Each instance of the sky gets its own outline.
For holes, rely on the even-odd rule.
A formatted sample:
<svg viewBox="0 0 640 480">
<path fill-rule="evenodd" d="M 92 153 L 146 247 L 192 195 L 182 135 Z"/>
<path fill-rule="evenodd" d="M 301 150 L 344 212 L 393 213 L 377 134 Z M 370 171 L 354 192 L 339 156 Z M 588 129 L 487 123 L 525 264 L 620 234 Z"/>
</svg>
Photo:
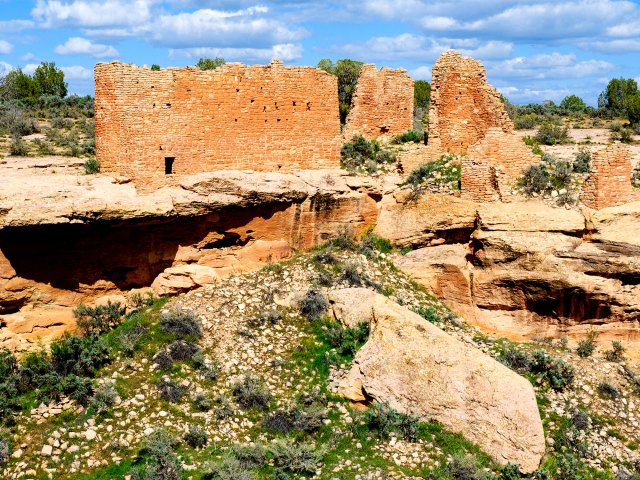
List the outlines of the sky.
<svg viewBox="0 0 640 480">
<path fill-rule="evenodd" d="M 405 68 L 415 79 L 431 80 L 431 67 L 441 53 L 452 48 L 482 61 L 486 68 L 489 81 L 513 103 L 521 104 L 549 100 L 559 102 L 567 95 L 576 94 L 592 105 L 597 105 L 597 97 L 611 78 L 620 77 L 640 79 L 640 0 L 564 0 L 548 1 L 516 0 L 351 0 L 347 2 L 326 1 L 246 0 L 0 0 L 0 75 L 18 66 L 30 74 L 41 61 L 54 61 L 65 73 L 70 93 L 93 94 L 93 67 L 96 62 L 120 61 L 142 65 L 158 64 L 162 67 L 194 65 L 200 57 L 222 57 L 229 61 L 265 64 L 275 57 L 290 65 L 316 65 L 320 59 L 350 58 L 382 66 Z"/>
</svg>

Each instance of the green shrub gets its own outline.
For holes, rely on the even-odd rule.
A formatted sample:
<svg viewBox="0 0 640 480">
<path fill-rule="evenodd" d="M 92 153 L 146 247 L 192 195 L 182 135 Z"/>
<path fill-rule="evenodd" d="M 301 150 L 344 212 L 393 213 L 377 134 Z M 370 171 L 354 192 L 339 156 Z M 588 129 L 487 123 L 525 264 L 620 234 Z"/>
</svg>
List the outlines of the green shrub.
<svg viewBox="0 0 640 480">
<path fill-rule="evenodd" d="M 257 477 L 251 472 L 236 458 L 230 455 L 225 455 L 220 462 L 207 464 L 202 476 L 202 480 L 256 480 Z"/>
<path fill-rule="evenodd" d="M 4 380 L 17 374 L 18 372 L 18 363 L 17 359 L 13 353 L 9 350 L 5 348 L 0 348 L 0 379 Z"/>
<path fill-rule="evenodd" d="M 538 116 L 534 114 L 526 114 L 524 115 L 516 115 L 514 120 L 514 124 L 515 128 L 519 130 L 526 129 L 533 129 L 539 123 Z"/>
<path fill-rule="evenodd" d="M 520 373 L 526 373 L 530 371 L 532 366 L 533 360 L 529 353 L 516 347 L 510 347 L 508 346 L 502 350 L 498 358 L 501 362 L 510 368 Z"/>
<path fill-rule="evenodd" d="M 201 324 L 193 312 L 185 310 L 177 306 L 174 310 L 162 312 L 160 322 L 160 326 L 163 331 L 180 339 L 193 338 L 201 338 L 203 334 Z"/>
<path fill-rule="evenodd" d="M 198 449 L 203 447 L 207 444 L 208 440 L 208 436 L 206 432 L 200 427 L 196 425 L 189 425 L 189 430 L 185 433 L 184 438 L 185 441 L 190 447 Z"/>
<path fill-rule="evenodd" d="M 4 466 L 9 460 L 10 456 L 10 450 L 8 441 L 6 439 L 0 438 L 0 466 Z"/>
<path fill-rule="evenodd" d="M 332 347 L 336 349 L 340 356 L 353 357 L 359 348 L 368 340 L 370 331 L 369 322 L 361 322 L 354 328 L 346 328 L 336 321 L 328 321 L 325 327 L 325 333 L 327 340 Z"/>
<path fill-rule="evenodd" d="M 183 340 L 177 340 L 168 345 L 168 351 L 171 357 L 175 361 L 187 361 L 192 359 L 201 349 L 195 344 L 191 342 L 187 342 Z"/>
<path fill-rule="evenodd" d="M 395 163 L 397 160 L 397 155 L 393 153 L 393 152 L 389 150 L 383 149 L 376 155 L 375 162 L 379 164 L 384 164 Z"/>
<path fill-rule="evenodd" d="M 611 384 L 607 382 L 601 382 L 597 387 L 598 393 L 604 397 L 610 399 L 615 399 L 621 396 L 620 391 L 616 387 Z"/>
<path fill-rule="evenodd" d="M 401 144 L 411 142 L 415 143 L 419 143 L 423 140 L 423 136 L 417 132 L 413 130 L 409 130 L 402 134 L 396 136 L 392 139 L 391 143 L 396 144 Z"/>
<path fill-rule="evenodd" d="M 274 445 L 271 451 L 273 456 L 274 464 L 278 467 L 290 472 L 302 474 L 313 474 L 317 469 L 317 465 L 321 462 L 324 457 L 325 453 L 323 449 L 316 449 L 315 445 L 311 443 L 305 443 L 288 439 L 279 442 Z"/>
<path fill-rule="evenodd" d="M 412 310 L 423 318 L 431 323 L 437 323 L 442 320 L 437 310 L 432 306 L 413 308 Z"/>
<path fill-rule="evenodd" d="M 328 303 L 322 294 L 317 289 L 310 288 L 299 303 L 299 308 L 302 315 L 311 321 L 317 320 L 323 316 L 329 307 Z"/>
<path fill-rule="evenodd" d="M 265 411 L 272 399 L 272 395 L 268 388 L 260 378 L 250 375 L 246 375 L 231 386 L 231 391 L 234 397 L 240 406 L 245 409 L 257 408 Z"/>
<path fill-rule="evenodd" d="M 620 341 L 612 341 L 612 349 L 604 352 L 605 359 L 612 362 L 622 362 L 625 358 L 624 354 L 625 350 Z"/>
<path fill-rule="evenodd" d="M 405 184 L 412 185 L 419 185 L 427 181 L 437 185 L 450 184 L 455 189 L 459 188 L 459 183 L 461 179 L 461 164 L 451 156 L 445 155 L 441 159 L 427 163 L 410 173 L 405 181 Z"/>
<path fill-rule="evenodd" d="M 152 359 L 155 365 L 157 365 L 160 370 L 165 371 L 170 371 L 174 364 L 173 359 L 169 353 L 166 350 L 162 349 L 155 354 Z"/>
<path fill-rule="evenodd" d="M 575 377 L 575 373 L 573 367 L 561 359 L 557 359 L 550 356 L 543 350 L 537 350 L 532 357 L 533 361 L 531 367 L 531 372 L 538 375 L 543 379 L 547 381 L 553 390 L 562 390 L 573 383 Z"/>
<path fill-rule="evenodd" d="M 207 394 L 203 393 L 197 393 L 193 398 L 192 402 L 195 409 L 201 412 L 205 412 L 209 411 L 213 408 L 214 404 L 211 398 Z"/>
<path fill-rule="evenodd" d="M 153 71 L 160 71 L 160 66 L 157 64 L 152 64 L 150 68 Z"/>
<path fill-rule="evenodd" d="M 146 474 L 144 478 L 151 480 L 182 480 L 183 469 L 173 449 L 175 441 L 165 430 L 159 429 L 148 436 L 145 440 L 145 450 L 148 454 L 149 458 L 146 463 Z"/>
<path fill-rule="evenodd" d="M 77 376 L 77 375 L 72 374 L 65 377 L 62 382 L 62 390 L 67 396 L 81 405 L 86 406 L 94 394 L 93 383 L 89 378 Z"/>
<path fill-rule="evenodd" d="M 361 135 L 357 135 L 352 138 L 351 143 L 345 143 L 341 149 L 341 166 L 351 172 L 363 167 L 369 173 L 375 173 L 378 168 L 378 164 L 389 163 L 394 163 L 397 159 L 394 153 L 387 150 L 383 150 L 378 142 L 374 140 L 369 141 Z"/>
<path fill-rule="evenodd" d="M 233 444 L 230 450 L 230 455 L 237 460 L 246 470 L 257 468 L 263 466 L 267 460 L 265 448 L 260 444 L 248 445 Z"/>
<path fill-rule="evenodd" d="M 119 324 L 122 318 L 125 313 L 126 309 L 121 303 L 108 301 L 107 305 L 99 305 L 95 307 L 90 307 L 82 304 L 75 309 L 73 313 L 76 318 L 78 327 L 83 334 L 87 335 L 95 333 L 100 334 L 107 332 Z"/>
<path fill-rule="evenodd" d="M 215 399 L 214 416 L 218 419 L 223 419 L 232 417 L 235 413 L 231 399 L 225 395 L 220 395 Z"/>
<path fill-rule="evenodd" d="M 545 192 L 549 187 L 550 178 L 544 166 L 540 165 L 530 165 L 525 171 L 521 181 L 524 192 L 528 195 L 539 194 Z"/>
<path fill-rule="evenodd" d="M 101 168 L 100 164 L 98 160 L 94 158 L 88 158 L 84 163 L 84 170 L 87 175 L 99 173 Z"/>
<path fill-rule="evenodd" d="M 13 139 L 9 147 L 9 151 L 10 155 L 15 156 L 20 156 L 24 157 L 29 155 L 29 149 L 27 144 L 21 137 L 15 136 Z"/>
<path fill-rule="evenodd" d="M 475 457 L 469 455 L 465 456 L 455 455 L 447 465 L 446 470 L 453 480 L 487 480 L 487 477 L 485 473 L 479 465 Z"/>
<path fill-rule="evenodd" d="M 54 154 L 54 150 L 52 146 L 45 140 L 43 140 L 38 138 L 33 140 L 32 144 L 36 147 L 38 155 L 50 155 Z"/>
<path fill-rule="evenodd" d="M 51 354 L 50 360 L 51 370 L 62 376 L 73 374 L 73 375 L 93 377 L 101 367 L 110 362 L 110 357 L 109 350 L 104 340 L 96 335 L 90 335 L 85 337 L 73 336 L 66 334 L 60 339 L 52 343 L 50 348 Z"/>
<path fill-rule="evenodd" d="M 130 326 L 132 327 L 121 330 L 118 334 L 116 339 L 120 353 L 121 352 L 127 357 L 131 357 L 140 347 L 144 338 L 148 335 L 149 329 L 137 321 Z"/>
<path fill-rule="evenodd" d="M 322 425 L 322 421 L 324 417 L 323 411 L 319 409 L 314 409 L 304 410 L 298 407 L 293 408 L 279 409 L 270 413 L 262 422 L 264 428 L 271 433 L 286 434 L 296 431 L 311 433 L 318 431 Z"/>
<path fill-rule="evenodd" d="M 551 123 L 542 123 L 539 128 L 534 139 L 539 143 L 545 145 L 555 145 L 567 141 L 568 137 L 568 130 L 566 126 L 558 125 Z"/>
<path fill-rule="evenodd" d="M 596 345 L 595 341 L 598 337 L 598 333 L 594 330 L 589 330 L 585 339 L 579 341 L 577 346 L 576 352 L 579 356 L 585 358 L 591 356 L 595 350 Z"/>
<path fill-rule="evenodd" d="M 361 239 L 360 249 L 366 256 L 368 251 L 377 251 L 383 253 L 390 253 L 393 249 L 393 244 L 388 240 L 384 238 L 378 236 L 372 233 L 368 233 Z"/>
<path fill-rule="evenodd" d="M 571 416 L 571 423 L 572 427 L 579 431 L 586 431 L 589 426 L 589 418 L 587 414 L 582 411 L 578 410 Z"/>
<path fill-rule="evenodd" d="M 117 395 L 113 382 L 105 382 L 102 386 L 95 390 L 95 392 L 90 402 L 90 407 L 98 414 L 105 412 L 116 403 Z"/>
<path fill-rule="evenodd" d="M 185 386 L 181 385 L 170 379 L 161 379 L 156 382 L 156 386 L 160 395 L 160 398 L 171 403 L 178 403 L 186 392 L 187 388 Z"/>
<path fill-rule="evenodd" d="M 580 173 L 588 173 L 590 169 L 592 158 L 591 152 L 588 148 L 584 147 L 580 147 L 576 155 L 575 159 L 573 163 L 573 171 Z"/>
</svg>

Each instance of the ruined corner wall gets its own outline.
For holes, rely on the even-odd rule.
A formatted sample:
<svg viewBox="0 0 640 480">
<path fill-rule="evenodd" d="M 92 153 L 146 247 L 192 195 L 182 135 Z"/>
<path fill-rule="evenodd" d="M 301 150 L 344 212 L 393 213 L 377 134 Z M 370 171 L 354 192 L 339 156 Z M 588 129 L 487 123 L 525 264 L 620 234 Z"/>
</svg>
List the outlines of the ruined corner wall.
<svg viewBox="0 0 640 480">
<path fill-rule="evenodd" d="M 352 107 L 346 120 L 344 131 L 345 140 L 350 140 L 355 134 L 360 134 L 366 137 L 374 137 L 385 139 L 401 134 L 413 128 L 414 81 L 404 69 L 391 69 L 384 67 L 378 71 L 374 65 L 364 64 L 361 69 L 356 89 L 352 101 Z"/>
<path fill-rule="evenodd" d="M 331 168 L 339 166 L 340 128 L 336 77 L 312 67 L 286 67 L 277 61 L 265 66 L 247 66 L 233 62 L 214 70 L 205 71 L 195 68 L 171 68 L 158 71 L 115 62 L 97 64 L 95 68 L 96 128 L 96 154 L 103 171 L 123 174 L 134 178 L 139 185 L 165 179 L 165 158 L 173 158 L 172 173 L 189 174 L 216 170 L 247 169 L 262 171 L 286 171 L 299 168 Z"/>
<path fill-rule="evenodd" d="M 501 128 L 493 127 L 488 129 L 484 138 L 468 148 L 467 152 L 468 162 L 463 163 L 461 173 L 461 188 L 464 196 L 480 200 L 485 199 L 487 189 L 496 189 L 495 194 L 503 199 L 508 196 L 517 179 L 522 176 L 528 166 L 539 162 L 539 157 L 533 154 L 530 150 L 518 136 L 512 133 L 505 133 Z M 486 169 L 493 171 L 494 175 L 490 178 L 486 176 Z"/>
<path fill-rule="evenodd" d="M 640 199 L 640 195 L 631 184 L 631 176 L 632 168 L 630 151 L 627 146 L 620 143 L 614 143 L 595 153 L 593 157 L 591 172 L 583 186 L 581 197 L 582 202 L 587 206 L 594 209 L 600 209 L 623 204 Z"/>
<path fill-rule="evenodd" d="M 500 191 L 498 180 L 499 173 L 494 165 L 482 160 L 478 160 L 468 157 L 463 157 L 461 164 L 461 197 L 467 199 L 481 202 L 496 201 L 501 200 Z"/>
<path fill-rule="evenodd" d="M 432 70 L 432 83 L 429 118 L 429 143 L 447 153 L 465 154 L 468 148 L 483 138 L 489 128 L 495 127 L 506 133 L 512 132 L 514 128 L 501 100 L 500 95 L 487 81 L 485 69 L 479 61 L 466 57 L 455 51 L 447 51 L 435 63 Z"/>
</svg>

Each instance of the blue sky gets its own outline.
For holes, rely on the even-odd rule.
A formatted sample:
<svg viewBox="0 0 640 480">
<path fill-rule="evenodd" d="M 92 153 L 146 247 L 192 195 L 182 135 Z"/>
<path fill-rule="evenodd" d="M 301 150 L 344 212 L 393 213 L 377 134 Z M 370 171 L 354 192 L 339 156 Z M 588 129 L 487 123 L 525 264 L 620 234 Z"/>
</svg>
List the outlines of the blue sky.
<svg viewBox="0 0 640 480">
<path fill-rule="evenodd" d="M 353 58 L 380 66 L 403 67 L 416 79 L 430 79 L 432 64 L 443 51 L 454 48 L 481 60 L 487 68 L 489 80 L 514 103 L 538 102 L 548 99 L 559 101 L 566 95 L 575 93 L 594 105 L 598 95 L 610 78 L 621 76 L 640 80 L 640 1 L 608 0 L 560 0 L 552 1 L 510 0 L 367 0 L 343 2 L 328 1 L 174 0 L 0 0 L 0 74 L 18 66 L 30 73 L 40 61 L 53 61 L 64 70 L 72 93 L 93 93 L 92 67 L 96 62 L 117 60 L 129 63 L 168 66 L 194 65 L 201 56 L 222 56 L 228 61 L 265 64 L 274 56 L 291 65 L 314 65 L 322 58 Z"/>
</svg>

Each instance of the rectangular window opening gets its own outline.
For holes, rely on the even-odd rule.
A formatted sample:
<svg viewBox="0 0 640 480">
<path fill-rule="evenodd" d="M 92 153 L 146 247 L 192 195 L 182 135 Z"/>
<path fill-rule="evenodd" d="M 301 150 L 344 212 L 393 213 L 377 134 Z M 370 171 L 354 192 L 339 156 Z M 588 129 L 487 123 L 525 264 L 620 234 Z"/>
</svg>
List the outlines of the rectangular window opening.
<svg viewBox="0 0 640 480">
<path fill-rule="evenodd" d="M 165 174 L 168 175 L 173 173 L 173 166 L 175 159 L 175 157 L 165 157 Z"/>
</svg>

